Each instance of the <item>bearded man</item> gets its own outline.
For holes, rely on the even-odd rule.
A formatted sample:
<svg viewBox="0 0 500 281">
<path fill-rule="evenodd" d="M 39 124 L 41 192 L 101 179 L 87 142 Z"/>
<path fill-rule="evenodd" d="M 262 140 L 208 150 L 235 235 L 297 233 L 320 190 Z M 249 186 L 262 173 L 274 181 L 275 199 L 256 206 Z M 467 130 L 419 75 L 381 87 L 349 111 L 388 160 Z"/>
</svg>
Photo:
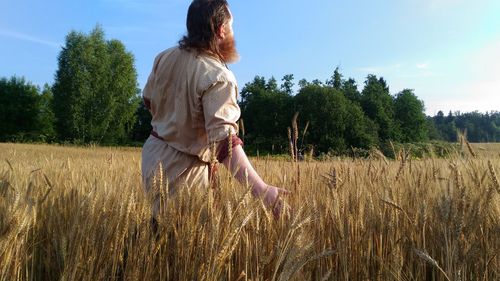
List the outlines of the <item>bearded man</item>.
<svg viewBox="0 0 500 281">
<path fill-rule="evenodd" d="M 281 209 L 281 204 L 277 204 L 280 192 L 284 190 L 266 184 L 252 167 L 242 147 L 242 142 L 236 135 L 238 131 L 237 121 L 240 116 L 240 109 L 237 103 L 237 83 L 235 77 L 225 64 L 234 62 L 238 59 L 232 27 L 233 18 L 226 0 L 194 0 L 189 7 L 187 18 L 187 34 L 179 41 L 179 45 L 163 51 L 155 58 L 152 71 L 143 92 L 143 99 L 152 116 L 151 122 L 153 129 L 142 150 L 142 176 L 147 191 L 151 192 L 154 178 L 160 171 L 169 182 L 169 192 L 174 192 L 180 185 L 185 184 L 193 188 L 208 188 L 214 172 L 213 156 L 228 169 L 239 182 L 248 181 L 252 187 L 254 196 L 261 197 L 268 206 L 274 206 L 273 212 L 278 215 Z M 157 214 L 159 199 L 155 199 L 153 210 Z"/>
</svg>

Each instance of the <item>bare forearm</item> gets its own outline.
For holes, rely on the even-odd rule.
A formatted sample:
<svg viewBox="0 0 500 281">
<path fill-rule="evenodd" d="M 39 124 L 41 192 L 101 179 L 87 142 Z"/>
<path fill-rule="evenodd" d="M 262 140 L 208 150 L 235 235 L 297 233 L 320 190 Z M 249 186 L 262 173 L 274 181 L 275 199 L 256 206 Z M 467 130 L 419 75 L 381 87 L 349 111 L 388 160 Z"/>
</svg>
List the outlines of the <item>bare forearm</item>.
<svg viewBox="0 0 500 281">
<path fill-rule="evenodd" d="M 248 182 L 253 188 L 254 195 L 258 196 L 265 192 L 265 188 L 266 184 L 258 174 L 253 167 L 250 162 L 242 147 L 238 145 L 232 149 L 232 157 L 226 157 L 223 161 L 224 166 L 229 169 L 231 173 L 240 183 L 245 184 L 248 176 Z"/>
<path fill-rule="evenodd" d="M 243 149 L 240 145 L 238 145 L 233 147 L 231 157 L 226 157 L 222 162 L 224 165 L 239 182 L 245 185 L 248 179 L 248 183 L 252 188 L 252 192 L 254 196 L 261 197 L 266 205 L 272 207 L 274 216 L 278 218 L 282 210 L 282 205 L 279 199 L 279 188 L 269 185 L 267 185 L 255 170 L 251 164 Z"/>
</svg>

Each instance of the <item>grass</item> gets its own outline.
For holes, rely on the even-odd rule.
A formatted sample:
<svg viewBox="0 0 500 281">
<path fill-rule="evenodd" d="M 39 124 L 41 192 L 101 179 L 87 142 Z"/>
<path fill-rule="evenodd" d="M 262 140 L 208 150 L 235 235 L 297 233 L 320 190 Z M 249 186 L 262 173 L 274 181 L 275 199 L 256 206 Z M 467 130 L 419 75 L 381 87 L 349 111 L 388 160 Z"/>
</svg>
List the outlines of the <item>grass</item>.
<svg viewBox="0 0 500 281">
<path fill-rule="evenodd" d="M 293 162 L 266 158 L 253 159 L 256 168 L 268 183 L 290 189 L 293 194 L 285 199 L 293 209 L 276 221 L 261 201 L 253 199 L 248 188 L 234 183 L 222 168 L 218 190 L 184 188 L 173 197 L 162 192 L 162 210 L 156 235 L 150 228 L 151 208 L 142 190 L 140 178 L 140 149 L 84 148 L 38 145 L 0 144 L 0 280 L 500 280 L 500 206 L 498 180 L 500 169 L 499 146 L 481 145 L 486 153 L 472 145 L 478 156 L 472 157 L 468 151 L 447 159 L 347 159 L 324 162 Z M 158 178 L 157 186 L 166 186 L 165 182 Z"/>
</svg>

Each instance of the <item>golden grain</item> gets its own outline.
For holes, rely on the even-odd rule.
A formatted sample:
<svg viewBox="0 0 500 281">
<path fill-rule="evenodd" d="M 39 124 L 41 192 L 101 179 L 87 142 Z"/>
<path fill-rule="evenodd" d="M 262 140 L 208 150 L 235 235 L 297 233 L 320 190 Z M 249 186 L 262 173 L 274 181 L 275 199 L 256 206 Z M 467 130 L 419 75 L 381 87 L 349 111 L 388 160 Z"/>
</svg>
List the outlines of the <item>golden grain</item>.
<svg viewBox="0 0 500 281">
<path fill-rule="evenodd" d="M 475 158 L 464 159 L 457 155 L 450 159 L 411 159 L 408 152 L 401 152 L 397 160 L 387 160 L 378 155 L 369 160 L 338 159 L 327 162 L 308 161 L 291 163 L 270 158 L 252 161 L 267 183 L 291 189 L 292 194 L 283 198 L 291 207 L 290 213 L 276 220 L 262 201 L 250 197 L 251 189 L 222 176 L 217 191 L 184 187 L 170 193 L 164 173 L 159 169 L 152 188 L 160 199 L 157 231 L 153 232 L 150 223 L 152 212 L 151 199 L 144 193 L 139 171 L 140 149 L 127 149 L 88 147 L 82 148 L 39 145 L 0 144 L 0 159 L 8 159 L 0 164 L 0 280 L 292 280 L 427 280 L 431 274 L 433 280 L 499 280 L 500 258 L 496 252 L 500 243 L 500 205 L 497 173 L 500 163 L 493 146 L 483 145 L 487 151 L 479 150 Z M 290 141 L 296 138 L 290 129 Z M 431 265 L 423 266 L 422 259 Z"/>
</svg>

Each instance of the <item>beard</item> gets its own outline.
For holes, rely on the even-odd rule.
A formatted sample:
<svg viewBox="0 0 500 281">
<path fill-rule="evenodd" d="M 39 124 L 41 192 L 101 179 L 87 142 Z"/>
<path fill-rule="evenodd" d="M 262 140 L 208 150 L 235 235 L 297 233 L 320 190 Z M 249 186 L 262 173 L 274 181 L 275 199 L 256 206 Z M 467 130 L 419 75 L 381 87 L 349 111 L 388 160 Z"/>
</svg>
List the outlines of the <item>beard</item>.
<svg viewBox="0 0 500 281">
<path fill-rule="evenodd" d="M 239 58 L 239 55 L 236 48 L 236 43 L 234 37 L 235 36 L 227 36 L 219 45 L 219 52 L 221 56 L 225 63 L 232 63 L 236 62 Z"/>
</svg>

